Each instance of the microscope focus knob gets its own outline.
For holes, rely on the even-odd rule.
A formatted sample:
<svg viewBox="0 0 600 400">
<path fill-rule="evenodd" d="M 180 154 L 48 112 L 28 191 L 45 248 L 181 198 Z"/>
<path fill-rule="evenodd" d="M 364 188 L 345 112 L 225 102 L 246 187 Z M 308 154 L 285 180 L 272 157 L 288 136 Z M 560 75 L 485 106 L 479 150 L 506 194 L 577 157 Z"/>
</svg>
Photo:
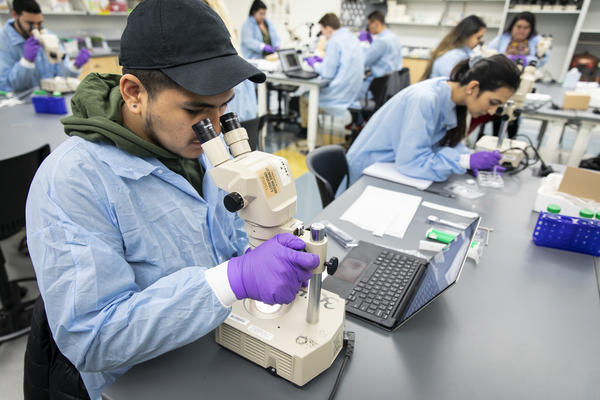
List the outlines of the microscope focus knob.
<svg viewBox="0 0 600 400">
<path fill-rule="evenodd" d="M 231 212 L 236 212 L 240 210 L 244 207 L 244 200 L 242 196 L 237 192 L 231 192 L 225 196 L 223 202 L 226 209 Z"/>
<path fill-rule="evenodd" d="M 323 264 L 326 266 L 328 275 L 334 275 L 337 270 L 338 264 L 338 259 L 337 257 L 333 257 L 328 261 Z"/>
</svg>

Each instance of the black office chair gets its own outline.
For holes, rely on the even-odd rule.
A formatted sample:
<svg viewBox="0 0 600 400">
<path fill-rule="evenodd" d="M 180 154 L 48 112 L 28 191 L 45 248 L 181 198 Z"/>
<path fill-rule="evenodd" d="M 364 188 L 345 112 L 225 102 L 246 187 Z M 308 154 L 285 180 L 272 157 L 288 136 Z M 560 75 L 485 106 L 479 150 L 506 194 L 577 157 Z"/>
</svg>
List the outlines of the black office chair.
<svg viewBox="0 0 600 400">
<path fill-rule="evenodd" d="M 260 133 L 263 128 L 266 121 L 268 115 L 264 115 L 250 120 L 242 121 L 241 124 L 246 130 L 249 138 L 250 147 L 252 151 L 257 150 L 264 151 L 260 138 Z"/>
<path fill-rule="evenodd" d="M 405 67 L 400 70 L 372 80 L 365 98 L 359 101 L 361 107 L 348 109 L 352 115 L 353 123 L 351 129 L 351 133 L 348 138 L 347 143 L 348 148 L 353 142 L 362 128 L 362 122 L 367 120 L 392 97 L 403 89 L 410 85 L 410 70 Z M 373 96 L 369 99 L 369 93 Z"/>
<path fill-rule="evenodd" d="M 20 231 L 25 225 L 25 210 L 26 200 L 31 182 L 40 164 L 50 152 L 50 147 L 46 144 L 38 149 L 20 156 L 0 161 L 0 188 L 2 188 L 2 205 L 0 209 L 0 240 L 6 239 Z M 0 312 L 0 342 L 12 339 L 26 333 L 29 329 L 34 300 L 23 302 L 22 298 L 26 295 L 26 289 L 18 285 L 20 281 L 35 280 L 35 278 L 27 278 L 9 281 L 5 265 L 5 258 L 0 248 L 0 298 L 2 305 Z M 21 246 L 26 250 L 26 245 Z"/>
<path fill-rule="evenodd" d="M 290 95 L 298 90 L 298 86 L 286 84 L 274 84 L 269 82 L 267 85 L 267 91 L 277 91 L 277 99 L 278 105 L 277 110 L 277 114 L 273 115 L 269 115 L 269 121 L 274 123 L 274 128 L 277 132 L 285 129 L 285 123 L 293 124 L 297 124 L 298 113 L 294 111 L 290 108 Z M 269 103 L 270 97 L 267 93 L 267 110 L 269 110 Z"/>
<path fill-rule="evenodd" d="M 349 171 L 344 148 L 339 145 L 328 145 L 317 148 L 307 154 L 306 163 L 310 171 L 315 175 L 320 194 L 323 207 L 325 207 L 334 200 L 335 194 L 344 177 L 349 177 Z M 348 186 L 348 179 L 346 182 L 346 189 Z"/>
</svg>

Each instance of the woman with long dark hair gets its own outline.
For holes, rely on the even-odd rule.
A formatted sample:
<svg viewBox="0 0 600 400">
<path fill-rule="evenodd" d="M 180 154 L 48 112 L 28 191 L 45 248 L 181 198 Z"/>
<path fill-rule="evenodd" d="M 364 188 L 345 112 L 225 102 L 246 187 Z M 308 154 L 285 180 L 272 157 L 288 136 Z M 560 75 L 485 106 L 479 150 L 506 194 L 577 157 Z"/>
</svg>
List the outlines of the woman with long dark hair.
<svg viewBox="0 0 600 400">
<path fill-rule="evenodd" d="M 540 67 L 545 64 L 550 53 L 546 51 L 542 58 L 538 60 L 537 53 L 537 48 L 542 36 L 537 34 L 535 16 L 529 12 L 523 12 L 516 15 L 503 33 L 495 38 L 487 45 L 488 49 L 493 49 L 506 56 L 513 61 L 521 60 L 523 65 L 527 65 L 535 59 Z"/>
<path fill-rule="evenodd" d="M 518 88 L 520 81 L 520 73 L 516 65 L 503 55 L 495 55 L 488 58 L 474 58 L 461 61 L 454 67 L 449 78 L 434 78 L 412 85 L 398 93 L 376 112 L 363 129 L 347 153 L 351 184 L 357 180 L 365 168 L 377 162 L 393 162 L 399 172 L 412 177 L 444 182 L 451 174 L 463 174 L 469 169 L 474 171 L 491 169 L 499 163 L 501 156 L 498 152 L 481 152 L 471 153 L 461 141 L 467 136 L 467 111 L 474 117 L 495 113 L 498 106 L 504 104 Z"/>
<path fill-rule="evenodd" d="M 252 59 L 261 58 L 276 51 L 280 45 L 280 40 L 272 22 L 266 18 L 267 6 L 260 0 L 255 0 L 251 6 L 248 19 L 243 24 L 241 36 L 241 51 L 243 56 L 247 59 Z"/>
<path fill-rule="evenodd" d="M 464 19 L 457 25 L 444 37 L 433 51 L 421 80 L 443 76 L 448 77 L 454 66 L 459 62 L 470 57 L 472 53 L 472 49 L 476 47 L 481 41 L 486 32 L 486 25 L 482 19 L 475 15 L 470 15 Z"/>
</svg>

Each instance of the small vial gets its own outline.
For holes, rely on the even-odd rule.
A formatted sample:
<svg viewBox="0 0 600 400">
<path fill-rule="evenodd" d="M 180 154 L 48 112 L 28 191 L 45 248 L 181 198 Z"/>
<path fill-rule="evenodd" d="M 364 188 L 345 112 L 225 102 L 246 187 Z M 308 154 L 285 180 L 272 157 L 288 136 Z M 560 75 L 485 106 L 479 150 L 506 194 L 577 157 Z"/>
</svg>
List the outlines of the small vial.
<svg viewBox="0 0 600 400">
<path fill-rule="evenodd" d="M 585 209 L 581 209 L 579 212 L 580 217 L 588 219 L 593 219 L 594 217 L 594 213 L 592 210 L 583 208 Z"/>
<path fill-rule="evenodd" d="M 559 205 L 553 204 L 549 204 L 547 207 L 547 212 L 554 214 L 558 214 L 561 212 L 561 208 Z"/>
</svg>

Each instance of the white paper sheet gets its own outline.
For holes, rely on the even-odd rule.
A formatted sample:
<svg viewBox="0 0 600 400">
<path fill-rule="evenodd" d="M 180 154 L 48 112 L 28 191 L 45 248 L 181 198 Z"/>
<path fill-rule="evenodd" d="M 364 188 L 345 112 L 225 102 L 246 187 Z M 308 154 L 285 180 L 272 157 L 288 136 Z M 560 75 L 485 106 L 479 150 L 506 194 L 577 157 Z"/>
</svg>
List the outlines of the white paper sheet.
<svg viewBox="0 0 600 400">
<path fill-rule="evenodd" d="M 425 190 L 432 184 L 431 180 L 418 179 L 406 176 L 396 170 L 394 163 L 386 163 L 378 162 L 366 168 L 363 172 L 364 175 L 368 175 L 406 185 L 414 187 L 420 190 Z"/>
<path fill-rule="evenodd" d="M 383 189 L 371 186 L 367 186 L 361 195 L 341 217 L 341 219 L 352 223 L 379 236 L 386 234 L 401 238 L 403 237 L 418 208 L 422 198 L 420 197 Z"/>
</svg>

